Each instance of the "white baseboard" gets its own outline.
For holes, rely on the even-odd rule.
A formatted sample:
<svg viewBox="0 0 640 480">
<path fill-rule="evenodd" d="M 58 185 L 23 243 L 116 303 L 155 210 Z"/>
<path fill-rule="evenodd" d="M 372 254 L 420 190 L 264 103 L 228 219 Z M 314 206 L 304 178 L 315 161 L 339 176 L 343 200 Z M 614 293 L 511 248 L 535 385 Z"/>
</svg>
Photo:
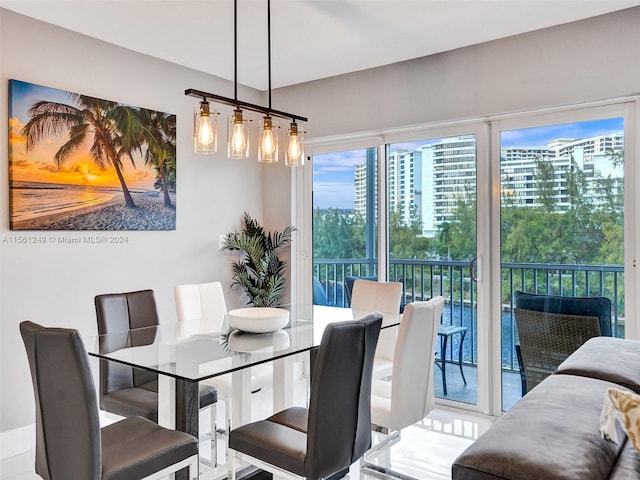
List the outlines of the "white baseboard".
<svg viewBox="0 0 640 480">
<path fill-rule="evenodd" d="M 35 449 L 35 424 L 31 424 L 26 426 L 2 432 L 0 432 L 0 460 L 4 460 L 8 458 L 22 454 Z"/>
<path fill-rule="evenodd" d="M 35 424 L 36 423 L 11 430 L 0 432 L 0 460 L 4 460 L 11 457 L 25 453 L 31 450 L 35 450 Z M 123 418 L 115 415 L 99 410 L 100 425 L 104 426 L 114 422 Z"/>
</svg>

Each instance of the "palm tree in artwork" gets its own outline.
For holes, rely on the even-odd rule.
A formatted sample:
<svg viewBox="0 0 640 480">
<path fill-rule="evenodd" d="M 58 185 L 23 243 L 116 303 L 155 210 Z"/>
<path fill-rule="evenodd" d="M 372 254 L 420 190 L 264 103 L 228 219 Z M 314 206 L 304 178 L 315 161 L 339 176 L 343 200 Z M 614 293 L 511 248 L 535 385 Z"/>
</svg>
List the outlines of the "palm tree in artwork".
<svg viewBox="0 0 640 480">
<path fill-rule="evenodd" d="M 32 151 L 38 143 L 53 135 L 61 135 L 68 134 L 68 139 L 59 149 L 53 157 L 57 166 L 61 166 L 72 154 L 87 142 L 91 142 L 89 152 L 92 159 L 99 167 L 104 168 L 110 165 L 115 171 L 122 188 L 126 206 L 135 208 L 135 204 L 122 173 L 123 160 L 128 158 L 135 167 L 132 152 L 139 149 L 143 140 L 139 114 L 134 108 L 114 102 L 67 92 L 75 106 L 51 101 L 36 101 L 28 111 L 30 119 L 23 128 L 22 132 L 26 139 L 27 152 Z"/>
<path fill-rule="evenodd" d="M 158 179 L 163 193 L 164 207 L 173 208 L 169 193 L 168 176 L 168 167 L 172 161 L 175 165 L 176 148 L 175 144 L 176 138 L 176 116 L 152 110 L 144 109 L 140 109 L 140 120 L 143 127 L 143 136 L 147 147 L 144 156 L 145 164 L 152 164 L 158 173 Z"/>
</svg>

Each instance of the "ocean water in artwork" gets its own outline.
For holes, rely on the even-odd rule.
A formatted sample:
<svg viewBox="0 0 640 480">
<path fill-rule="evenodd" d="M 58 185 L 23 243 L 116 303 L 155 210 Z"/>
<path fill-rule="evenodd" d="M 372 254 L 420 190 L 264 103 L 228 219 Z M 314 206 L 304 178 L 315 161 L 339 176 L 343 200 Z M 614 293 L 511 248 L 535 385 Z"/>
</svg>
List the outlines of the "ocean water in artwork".
<svg viewBox="0 0 640 480">
<path fill-rule="evenodd" d="M 16 221 L 31 219 L 38 217 L 77 210 L 111 201 L 117 195 L 122 193 L 113 188 L 80 186 L 76 185 L 53 184 L 32 182 L 22 182 L 18 181 L 11 184 L 12 213 L 11 220 Z"/>
</svg>

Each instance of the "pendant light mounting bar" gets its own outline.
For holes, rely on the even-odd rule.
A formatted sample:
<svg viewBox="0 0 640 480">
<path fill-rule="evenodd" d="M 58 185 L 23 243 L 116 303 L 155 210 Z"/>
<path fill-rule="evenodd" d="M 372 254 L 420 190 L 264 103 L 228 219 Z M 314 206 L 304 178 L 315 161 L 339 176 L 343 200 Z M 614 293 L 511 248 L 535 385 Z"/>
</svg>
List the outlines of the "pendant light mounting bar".
<svg viewBox="0 0 640 480">
<path fill-rule="evenodd" d="M 185 95 L 195 97 L 201 99 L 211 100 L 211 101 L 245 109 L 281 118 L 296 120 L 303 122 L 308 122 L 308 118 L 294 114 L 272 109 L 266 108 L 260 105 L 254 104 L 231 98 L 190 88 L 185 90 Z"/>
</svg>

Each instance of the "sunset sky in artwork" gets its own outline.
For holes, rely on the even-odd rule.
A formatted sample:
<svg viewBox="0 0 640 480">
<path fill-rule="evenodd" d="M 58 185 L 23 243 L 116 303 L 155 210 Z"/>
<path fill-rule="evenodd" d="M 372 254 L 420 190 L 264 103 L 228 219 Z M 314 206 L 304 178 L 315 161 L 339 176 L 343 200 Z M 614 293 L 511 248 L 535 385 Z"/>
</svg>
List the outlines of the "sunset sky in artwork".
<svg viewBox="0 0 640 480">
<path fill-rule="evenodd" d="M 60 166 L 55 165 L 54 155 L 68 139 L 66 134 L 59 137 L 50 137 L 40 143 L 30 152 L 26 153 L 26 142 L 20 131 L 29 120 L 28 110 L 32 104 L 40 100 L 53 101 L 73 105 L 66 92 L 23 82 L 12 81 L 11 85 L 10 98 L 9 132 L 11 181 L 18 181 L 110 187 L 120 187 L 120 183 L 112 166 L 108 165 L 105 169 L 101 169 L 88 154 L 92 139 L 80 148 Z M 122 169 L 127 186 L 131 189 L 153 189 L 156 173 L 152 166 L 147 167 L 139 154 L 134 157 L 135 169 L 128 158 L 124 160 Z"/>
</svg>

